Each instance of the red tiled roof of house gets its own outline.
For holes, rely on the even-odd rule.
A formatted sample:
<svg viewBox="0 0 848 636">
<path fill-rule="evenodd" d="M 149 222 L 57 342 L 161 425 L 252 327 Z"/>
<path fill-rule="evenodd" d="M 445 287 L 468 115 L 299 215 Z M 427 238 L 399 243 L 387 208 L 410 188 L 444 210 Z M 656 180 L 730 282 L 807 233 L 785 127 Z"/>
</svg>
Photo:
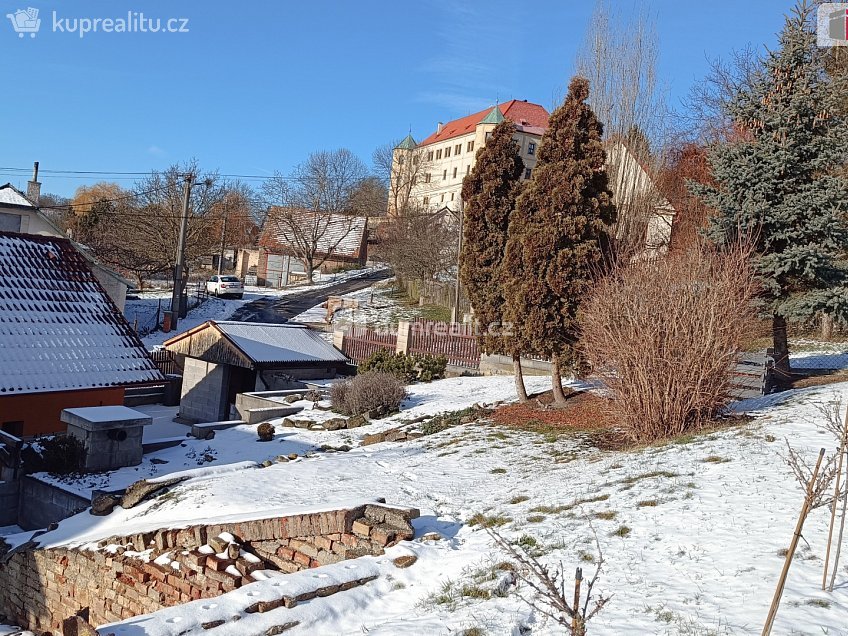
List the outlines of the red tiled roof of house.
<svg viewBox="0 0 848 636">
<path fill-rule="evenodd" d="M 505 118 L 521 126 L 527 126 L 546 129 L 548 124 L 549 113 L 540 105 L 519 100 L 511 100 L 498 105 Z M 481 111 L 447 123 L 443 126 L 441 131 L 432 134 L 421 142 L 419 146 L 440 142 L 473 132 L 477 124 L 493 109 L 489 107 Z"/>
</svg>

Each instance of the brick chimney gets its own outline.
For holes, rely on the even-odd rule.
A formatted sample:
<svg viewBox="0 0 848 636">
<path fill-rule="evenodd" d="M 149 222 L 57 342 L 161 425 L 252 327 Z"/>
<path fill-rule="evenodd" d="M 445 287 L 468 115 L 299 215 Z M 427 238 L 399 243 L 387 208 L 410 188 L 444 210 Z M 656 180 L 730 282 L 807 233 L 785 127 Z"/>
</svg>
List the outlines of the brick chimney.
<svg viewBox="0 0 848 636">
<path fill-rule="evenodd" d="M 438 122 L 437 125 L 437 133 L 440 133 L 443 129 L 444 125 L 443 122 Z"/>
<path fill-rule="evenodd" d="M 40 200 L 40 191 L 41 185 L 38 179 L 39 162 L 34 162 L 33 176 L 32 180 L 27 182 L 27 197 L 37 206 Z"/>
</svg>

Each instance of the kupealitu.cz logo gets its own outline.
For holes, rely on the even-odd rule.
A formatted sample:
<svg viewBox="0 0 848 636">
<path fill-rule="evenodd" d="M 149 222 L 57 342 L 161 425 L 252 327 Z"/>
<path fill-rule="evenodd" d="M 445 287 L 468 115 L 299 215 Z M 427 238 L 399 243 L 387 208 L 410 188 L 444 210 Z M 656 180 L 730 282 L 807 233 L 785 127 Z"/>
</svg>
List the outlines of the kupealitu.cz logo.
<svg viewBox="0 0 848 636">
<path fill-rule="evenodd" d="M 817 20 L 817 37 L 818 45 L 823 47 L 842 46 L 848 46 L 848 3 L 822 3 L 818 9 Z"/>
<path fill-rule="evenodd" d="M 180 17 L 164 18 L 145 16 L 143 12 L 129 11 L 125 16 L 113 17 L 62 17 L 54 10 L 51 15 L 52 32 L 76 34 L 81 38 L 91 33 L 189 33 L 189 19 Z M 23 38 L 27 35 L 34 39 L 39 32 L 42 22 L 37 8 L 30 7 L 6 14 L 19 38 Z"/>
</svg>

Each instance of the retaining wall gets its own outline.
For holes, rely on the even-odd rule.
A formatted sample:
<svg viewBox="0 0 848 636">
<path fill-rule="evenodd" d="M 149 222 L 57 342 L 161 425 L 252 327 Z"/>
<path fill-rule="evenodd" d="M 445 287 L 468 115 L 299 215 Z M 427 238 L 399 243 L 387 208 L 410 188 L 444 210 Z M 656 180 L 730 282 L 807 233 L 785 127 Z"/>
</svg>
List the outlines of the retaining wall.
<svg viewBox="0 0 848 636">
<path fill-rule="evenodd" d="M 296 571 L 366 555 L 382 555 L 384 547 L 414 536 L 410 520 L 418 516 L 418 511 L 370 504 L 354 508 L 235 523 L 197 526 L 104 539 L 91 549 L 26 548 L 6 554 L 0 567 L 0 616 L 39 633 L 61 634 L 63 620 L 81 611 L 87 612 L 89 622 L 95 625 L 119 621 L 202 598 L 212 598 L 255 581 L 251 574 L 259 570 Z"/>
</svg>

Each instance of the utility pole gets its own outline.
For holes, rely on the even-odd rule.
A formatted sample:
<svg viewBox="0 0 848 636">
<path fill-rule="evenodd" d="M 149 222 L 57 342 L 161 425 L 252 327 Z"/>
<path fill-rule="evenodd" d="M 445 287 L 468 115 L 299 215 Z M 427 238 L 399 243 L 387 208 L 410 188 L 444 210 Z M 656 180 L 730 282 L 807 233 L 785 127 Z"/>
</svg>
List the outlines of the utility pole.
<svg viewBox="0 0 848 636">
<path fill-rule="evenodd" d="M 453 322 L 459 322 L 460 320 L 459 308 L 460 298 L 460 274 L 461 252 L 463 245 L 464 223 L 464 204 L 462 199 L 460 197 L 459 204 L 459 209 L 458 213 L 459 219 L 459 235 L 457 259 L 457 271 L 455 287 L 455 292 L 453 314 Z"/>
<path fill-rule="evenodd" d="M 218 267 L 217 271 L 218 275 L 222 275 L 223 263 L 224 259 L 225 245 L 227 226 L 228 216 L 228 211 L 225 203 L 224 213 L 221 236 L 220 250 Z"/>
<path fill-rule="evenodd" d="M 185 248 L 188 219 L 191 188 L 193 183 L 193 175 L 188 173 L 185 177 L 182 214 L 176 258 L 176 263 L 174 273 L 174 285 L 171 304 L 171 329 L 176 329 L 179 319 L 181 304 L 183 287 L 185 283 Z"/>
</svg>

